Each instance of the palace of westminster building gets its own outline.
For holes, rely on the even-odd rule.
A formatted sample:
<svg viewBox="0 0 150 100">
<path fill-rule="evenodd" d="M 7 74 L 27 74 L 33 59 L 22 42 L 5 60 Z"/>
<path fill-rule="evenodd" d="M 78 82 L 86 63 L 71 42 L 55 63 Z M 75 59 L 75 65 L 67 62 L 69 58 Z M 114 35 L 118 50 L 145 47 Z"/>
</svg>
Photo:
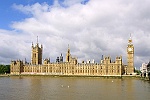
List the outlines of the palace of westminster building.
<svg viewBox="0 0 150 100">
<path fill-rule="evenodd" d="M 63 56 L 57 57 L 56 62 L 50 62 L 50 59 L 44 59 L 42 65 L 42 54 L 43 48 L 42 44 L 41 47 L 37 41 L 37 44 L 34 46 L 32 42 L 32 50 L 31 59 L 31 63 L 24 62 L 20 60 L 12 61 L 11 62 L 10 73 L 13 75 L 21 75 L 19 74 L 26 75 L 57 75 L 62 76 L 60 75 L 75 76 L 115 76 L 128 75 L 132 75 L 134 72 L 134 45 L 133 45 L 131 37 L 130 36 L 127 47 L 127 65 L 124 65 L 122 61 L 122 56 L 116 57 L 115 61 L 113 62 L 111 62 L 111 58 L 109 56 L 101 59 L 100 63 L 90 63 L 90 60 L 87 64 L 83 61 L 82 63 L 78 63 L 77 58 L 71 56 L 69 45 L 66 55 L 66 59 L 67 60 L 63 61 Z"/>
</svg>

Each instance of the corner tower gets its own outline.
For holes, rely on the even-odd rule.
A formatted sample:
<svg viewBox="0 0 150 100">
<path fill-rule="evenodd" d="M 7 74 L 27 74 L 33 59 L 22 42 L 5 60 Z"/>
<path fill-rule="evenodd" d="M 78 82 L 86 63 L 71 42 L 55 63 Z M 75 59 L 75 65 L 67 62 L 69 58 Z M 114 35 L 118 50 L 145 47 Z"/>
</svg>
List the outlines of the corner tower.
<svg viewBox="0 0 150 100">
<path fill-rule="evenodd" d="M 31 60 L 31 64 L 35 65 L 42 64 L 42 54 L 43 46 L 41 45 L 40 47 L 38 41 L 38 36 L 37 38 L 37 42 L 35 46 L 34 46 L 32 42 L 32 49 Z"/>
<path fill-rule="evenodd" d="M 127 65 L 128 63 L 127 68 L 127 74 L 130 75 L 134 73 L 134 44 L 133 46 L 131 35 L 130 36 L 130 37 L 128 41 L 127 50 Z"/>
</svg>

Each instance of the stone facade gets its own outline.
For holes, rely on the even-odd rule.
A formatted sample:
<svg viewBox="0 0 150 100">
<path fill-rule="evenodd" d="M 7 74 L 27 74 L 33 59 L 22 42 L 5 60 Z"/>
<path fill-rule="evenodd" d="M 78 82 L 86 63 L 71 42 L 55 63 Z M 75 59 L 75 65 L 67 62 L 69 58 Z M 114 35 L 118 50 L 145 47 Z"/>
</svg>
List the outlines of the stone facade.
<svg viewBox="0 0 150 100">
<path fill-rule="evenodd" d="M 147 65 L 147 63 L 142 63 L 142 66 L 140 68 L 141 73 L 141 77 L 149 77 L 150 79 L 150 61 Z"/>
<path fill-rule="evenodd" d="M 124 74 L 132 74 L 134 71 L 134 49 L 131 38 L 129 41 L 127 48 L 127 55 L 128 65 L 124 65 L 122 61 L 122 56 L 116 57 L 115 61 L 112 62 L 110 57 L 108 56 L 101 59 L 100 63 L 94 63 L 96 62 L 90 63 L 91 62 L 86 63 L 83 61 L 82 63 L 78 63 L 77 59 L 76 57 L 72 57 L 69 46 L 66 54 L 66 60 L 67 61 L 63 62 L 63 58 L 62 53 L 60 57 L 57 57 L 56 62 L 50 62 L 50 59 L 44 59 L 43 64 L 42 63 L 42 44 L 40 48 L 38 42 L 35 47 L 32 43 L 32 53 L 31 62 L 30 64 L 19 60 L 15 61 L 11 61 L 11 74 L 28 74 L 39 75 L 37 74 L 44 75 L 67 75 L 86 76 L 120 76 Z M 131 49 L 131 50 L 129 49 L 130 47 Z"/>
<path fill-rule="evenodd" d="M 16 74 L 17 75 L 23 72 L 24 70 L 24 66 L 23 61 L 19 60 L 15 61 L 11 61 L 10 72 L 12 74 Z"/>
</svg>

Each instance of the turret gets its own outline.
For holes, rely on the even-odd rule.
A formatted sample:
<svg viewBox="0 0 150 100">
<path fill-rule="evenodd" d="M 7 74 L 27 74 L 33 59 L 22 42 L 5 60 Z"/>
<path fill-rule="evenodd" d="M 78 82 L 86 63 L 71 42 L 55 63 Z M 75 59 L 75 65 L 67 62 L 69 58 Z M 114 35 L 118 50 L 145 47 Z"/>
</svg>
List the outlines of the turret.
<svg viewBox="0 0 150 100">
<path fill-rule="evenodd" d="M 111 63 L 111 59 L 109 55 L 108 57 L 105 57 L 103 61 L 106 65 L 107 62 L 107 64 Z"/>
<path fill-rule="evenodd" d="M 116 61 L 114 61 L 118 64 L 121 64 L 122 66 L 122 56 L 117 56 L 116 59 Z"/>
<path fill-rule="evenodd" d="M 60 62 L 63 62 L 63 57 L 61 52 L 60 58 Z"/>
<path fill-rule="evenodd" d="M 58 64 L 60 60 L 59 61 L 59 57 L 58 58 L 57 56 L 56 61 Z"/>
<path fill-rule="evenodd" d="M 44 65 L 51 63 L 50 62 L 50 58 L 48 59 L 44 59 Z"/>
</svg>

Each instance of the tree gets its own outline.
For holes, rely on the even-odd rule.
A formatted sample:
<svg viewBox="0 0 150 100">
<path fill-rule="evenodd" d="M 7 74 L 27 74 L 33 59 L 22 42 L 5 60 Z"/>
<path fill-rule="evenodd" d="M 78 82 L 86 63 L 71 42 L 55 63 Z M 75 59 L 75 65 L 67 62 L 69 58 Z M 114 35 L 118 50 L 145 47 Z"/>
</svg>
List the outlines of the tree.
<svg viewBox="0 0 150 100">
<path fill-rule="evenodd" d="M 137 73 L 137 75 L 140 75 L 141 71 L 140 73 L 140 70 L 135 70 L 135 73 Z"/>
<path fill-rule="evenodd" d="M 10 65 L 0 65 L 0 74 L 10 73 Z"/>
</svg>

